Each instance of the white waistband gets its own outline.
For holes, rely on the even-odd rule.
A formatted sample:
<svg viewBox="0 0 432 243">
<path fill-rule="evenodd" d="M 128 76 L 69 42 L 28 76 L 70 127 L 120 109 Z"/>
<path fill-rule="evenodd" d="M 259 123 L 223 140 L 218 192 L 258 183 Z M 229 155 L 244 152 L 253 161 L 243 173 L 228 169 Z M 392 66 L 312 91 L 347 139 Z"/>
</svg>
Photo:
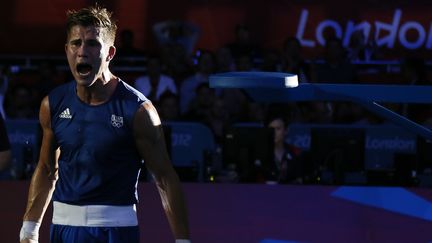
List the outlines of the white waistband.
<svg viewBox="0 0 432 243">
<path fill-rule="evenodd" d="M 95 205 L 81 206 L 71 205 L 55 201 L 53 203 L 53 217 L 52 224 L 75 226 L 109 227 L 114 227 L 137 226 L 138 222 L 136 212 L 136 205 L 124 206 Z"/>
</svg>

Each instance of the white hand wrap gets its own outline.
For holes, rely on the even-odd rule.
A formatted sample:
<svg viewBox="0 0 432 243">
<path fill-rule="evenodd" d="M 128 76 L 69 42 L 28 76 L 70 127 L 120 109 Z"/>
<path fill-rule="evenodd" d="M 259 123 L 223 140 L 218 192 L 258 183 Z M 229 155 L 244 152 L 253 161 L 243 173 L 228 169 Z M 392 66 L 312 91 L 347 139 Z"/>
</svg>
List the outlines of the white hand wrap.
<svg viewBox="0 0 432 243">
<path fill-rule="evenodd" d="M 176 238 L 175 243 L 190 243 L 192 242 L 188 239 L 177 239 Z"/>
<path fill-rule="evenodd" d="M 36 241 L 38 241 L 39 235 L 39 233 L 40 223 L 32 221 L 24 221 L 22 227 L 20 231 L 20 241 L 25 240 L 23 239 L 28 239 Z"/>
</svg>

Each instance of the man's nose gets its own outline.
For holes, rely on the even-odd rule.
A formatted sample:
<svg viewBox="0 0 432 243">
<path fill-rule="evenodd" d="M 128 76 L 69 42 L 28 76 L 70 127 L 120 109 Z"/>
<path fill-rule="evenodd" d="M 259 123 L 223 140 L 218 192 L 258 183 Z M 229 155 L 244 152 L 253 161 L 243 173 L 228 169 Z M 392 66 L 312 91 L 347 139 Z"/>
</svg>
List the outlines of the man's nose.
<svg viewBox="0 0 432 243">
<path fill-rule="evenodd" d="M 87 54 L 86 55 L 88 47 L 86 44 L 83 44 L 79 46 L 77 50 L 78 57 L 79 56 L 86 56 Z"/>
</svg>

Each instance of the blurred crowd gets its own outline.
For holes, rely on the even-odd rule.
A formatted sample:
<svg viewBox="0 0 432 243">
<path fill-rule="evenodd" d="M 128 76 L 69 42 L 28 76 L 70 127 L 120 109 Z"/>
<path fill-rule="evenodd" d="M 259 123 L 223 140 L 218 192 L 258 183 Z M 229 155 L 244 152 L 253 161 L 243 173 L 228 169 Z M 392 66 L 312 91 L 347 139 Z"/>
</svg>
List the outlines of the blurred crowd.
<svg viewBox="0 0 432 243">
<path fill-rule="evenodd" d="M 255 102 L 242 89 L 214 89 L 209 87 L 209 76 L 216 73 L 235 71 L 255 71 L 284 72 L 298 75 L 299 83 L 382 83 L 378 80 L 363 79 L 355 62 L 361 61 L 368 62 L 381 59 L 380 51 L 373 42 L 364 39 L 362 32 L 355 33 L 348 47 L 343 46 L 340 39 L 332 37 L 327 39 L 323 54 L 315 60 L 305 60 L 299 40 L 294 37 L 287 37 L 280 49 L 266 49 L 254 41 L 253 35 L 247 25 L 239 25 L 234 28 L 235 39 L 215 50 L 199 49 L 195 47 L 202 30 L 191 23 L 175 21 L 166 21 L 154 25 L 153 32 L 159 46 L 153 50 L 142 50 L 135 47 L 134 34 L 131 30 L 125 29 L 118 35 L 116 56 L 111 64 L 115 74 L 140 91 L 154 103 L 163 121 L 191 121 L 203 123 L 209 127 L 214 134 L 216 143 L 221 144 L 225 130 L 233 124 L 247 122 L 265 124 L 269 117 L 282 117 L 288 124 L 298 122 L 305 123 L 374 124 L 387 122 L 356 104 L 349 102 L 303 102 L 276 104 L 268 102 Z M 39 62 L 36 68 L 30 72 L 21 73 L 6 66 L 0 70 L 0 113 L 5 117 L 11 119 L 37 119 L 40 102 L 44 96 L 57 85 L 72 81 L 71 75 L 49 60 Z M 430 85 L 428 71 L 424 60 L 417 57 L 413 58 L 401 56 L 398 77 L 387 83 L 414 85 Z M 432 124 L 432 108 L 430 104 L 407 105 L 407 104 L 384 104 L 384 106 L 421 124 L 428 125 Z M 128 67 L 137 67 L 137 60 L 145 60 L 143 72 L 128 71 Z"/>
<path fill-rule="evenodd" d="M 261 48 L 260 43 L 254 42 L 253 35 L 247 25 L 238 25 L 235 29 L 235 40 L 222 46 L 216 50 L 195 49 L 195 45 L 202 31 L 192 23 L 175 21 L 165 21 L 154 25 L 154 36 L 160 45 L 154 50 L 142 50 L 134 46 L 134 33 L 127 29 L 118 34 L 116 59 L 112 63 L 114 71 L 118 67 L 126 67 L 114 72 L 147 96 L 157 107 L 163 120 L 168 121 L 195 121 L 204 123 L 212 129 L 217 138 L 221 136 L 225 127 L 235 122 L 263 122 L 266 117 L 272 104 L 254 102 L 241 89 L 229 89 L 217 90 L 209 87 L 209 76 L 215 73 L 234 71 L 258 71 L 285 72 L 299 75 L 299 83 L 380 83 L 380 80 L 362 80 L 355 62 L 376 60 L 380 58 L 379 49 L 370 41 L 364 39 L 361 31 L 354 34 L 349 46 L 345 48 L 339 38 L 327 38 L 324 54 L 315 60 L 305 60 L 302 53 L 302 47 L 298 39 L 289 36 L 278 50 Z M 40 101 L 54 87 L 65 82 L 70 82 L 72 78 L 69 73 L 59 69 L 54 63 L 47 60 L 39 63 L 35 70 L 21 74 L 15 73 L 8 66 L 0 70 L 0 112 L 4 117 L 18 119 L 28 119 L 37 118 Z M 379 123 L 384 121 L 356 105 L 348 102 L 329 103 L 325 102 L 302 102 L 294 104 L 284 104 L 286 118 L 291 122 L 324 123 Z M 401 58 L 400 73 L 391 83 L 414 85 L 429 85 L 427 66 L 421 58 Z M 403 104 L 383 104 L 394 111 L 400 113 L 422 124 L 428 124 L 432 112 L 429 105 L 408 106 Z M 145 59 L 144 72 L 128 72 L 127 67 L 136 66 L 133 58 L 141 58 Z"/>
</svg>

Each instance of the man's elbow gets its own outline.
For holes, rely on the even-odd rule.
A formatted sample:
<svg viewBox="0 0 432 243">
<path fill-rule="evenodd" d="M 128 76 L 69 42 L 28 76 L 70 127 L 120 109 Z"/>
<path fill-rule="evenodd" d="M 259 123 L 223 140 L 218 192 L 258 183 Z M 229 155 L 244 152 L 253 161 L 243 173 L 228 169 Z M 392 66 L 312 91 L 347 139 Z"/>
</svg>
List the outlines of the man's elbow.
<svg viewBox="0 0 432 243">
<path fill-rule="evenodd" d="M 179 183 L 180 180 L 179 179 L 178 175 L 174 169 L 172 168 L 165 170 L 161 173 L 155 174 L 154 177 L 158 187 L 165 189 L 167 186 L 172 184 L 173 183 Z"/>
</svg>

